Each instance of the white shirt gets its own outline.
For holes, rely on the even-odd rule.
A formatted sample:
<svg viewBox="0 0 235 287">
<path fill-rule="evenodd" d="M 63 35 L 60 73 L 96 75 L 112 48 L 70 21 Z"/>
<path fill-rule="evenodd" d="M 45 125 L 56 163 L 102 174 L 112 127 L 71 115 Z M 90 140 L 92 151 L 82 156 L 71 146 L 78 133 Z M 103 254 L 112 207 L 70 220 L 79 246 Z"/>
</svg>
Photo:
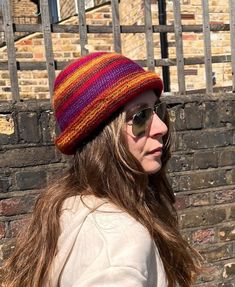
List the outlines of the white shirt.
<svg viewBox="0 0 235 287">
<path fill-rule="evenodd" d="M 167 282 L 164 268 L 157 249 L 146 228 L 125 212 L 120 211 L 117 207 L 93 196 L 86 196 L 83 203 L 80 197 L 71 197 L 65 201 L 61 218 L 61 224 L 62 232 L 58 241 L 58 252 L 52 265 L 52 270 L 50 276 L 50 287 L 115 287 L 119 286 L 128 287 L 167 287 Z"/>
</svg>

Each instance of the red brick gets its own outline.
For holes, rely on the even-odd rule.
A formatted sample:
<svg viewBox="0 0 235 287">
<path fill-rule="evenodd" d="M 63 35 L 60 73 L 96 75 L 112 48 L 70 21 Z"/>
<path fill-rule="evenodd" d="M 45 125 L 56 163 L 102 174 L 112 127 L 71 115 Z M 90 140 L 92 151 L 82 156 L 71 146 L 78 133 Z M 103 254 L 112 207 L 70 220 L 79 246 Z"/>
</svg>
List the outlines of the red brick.
<svg viewBox="0 0 235 287">
<path fill-rule="evenodd" d="M 220 25 L 225 24 L 221 21 L 210 21 L 210 25 Z"/>
<path fill-rule="evenodd" d="M 194 69 L 185 69 L 185 76 L 196 75 L 198 74 L 198 70 Z"/>
<path fill-rule="evenodd" d="M 188 40 L 193 41 L 197 40 L 197 36 L 195 35 L 189 35 L 191 34 L 187 35 L 189 34 L 185 34 L 182 36 L 183 40 Z"/>
<path fill-rule="evenodd" d="M 214 202 L 217 204 L 227 203 L 231 203 L 235 201 L 235 189 L 231 190 L 222 190 L 213 192 Z"/>
<path fill-rule="evenodd" d="M 184 20 L 191 20 L 195 19 L 195 14 L 194 14 L 184 13 L 186 14 L 181 14 L 181 19 Z"/>
<path fill-rule="evenodd" d="M 44 57 L 43 53 L 34 53 L 34 58 L 37 59 L 42 59 Z"/>
<path fill-rule="evenodd" d="M 23 42 L 20 42 L 24 45 L 32 45 L 32 39 L 25 39 L 27 40 L 23 40 Z"/>
<path fill-rule="evenodd" d="M 214 242 L 215 237 L 215 233 L 214 229 L 210 228 L 211 229 L 206 229 L 198 230 L 192 233 L 192 239 L 193 243 L 204 243 L 202 244 Z"/>
<path fill-rule="evenodd" d="M 189 205 L 189 196 L 179 197 L 178 195 L 176 198 L 175 208 L 178 210 L 181 210 L 187 208 Z"/>
<path fill-rule="evenodd" d="M 23 214 L 26 213 L 31 212 L 36 199 L 36 195 L 26 195 L 28 196 L 21 197 L 17 197 L 6 199 L 1 200 L 0 203 L 0 215 L 8 216 L 13 215 Z"/>
<path fill-rule="evenodd" d="M 10 199 L 4 199 L 0 201 L 0 215 L 11 215 L 12 213 L 14 214 L 19 207 L 20 199 L 21 198 L 14 198 Z"/>
</svg>

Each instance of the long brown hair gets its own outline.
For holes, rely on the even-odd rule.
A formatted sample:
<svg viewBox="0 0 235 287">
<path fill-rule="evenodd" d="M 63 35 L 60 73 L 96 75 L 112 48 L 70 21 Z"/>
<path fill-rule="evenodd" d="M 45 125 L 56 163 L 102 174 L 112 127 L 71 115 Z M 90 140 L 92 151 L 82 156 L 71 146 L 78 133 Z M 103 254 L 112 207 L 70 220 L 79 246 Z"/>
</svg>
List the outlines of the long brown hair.
<svg viewBox="0 0 235 287">
<path fill-rule="evenodd" d="M 92 194 L 98 197 L 108 199 L 120 208 L 128 213 L 147 228 L 159 251 L 165 270 L 169 287 L 175 287 L 177 282 L 181 287 L 190 287 L 199 269 L 199 258 L 197 252 L 184 240 L 179 232 L 176 212 L 174 207 L 175 197 L 167 179 L 165 167 L 170 156 L 169 133 L 164 137 L 164 151 L 161 170 L 157 174 L 149 176 L 145 174 L 140 164 L 128 150 L 122 126 L 125 122 L 125 114 L 121 113 L 101 130 L 99 134 L 78 149 L 74 159 L 73 165 L 64 177 L 55 183 L 42 194 L 38 200 L 28 228 L 19 238 L 15 249 L 5 268 L 6 272 L 4 286 L 11 287 L 42 287 L 48 276 L 53 259 L 57 251 L 57 241 L 60 234 L 60 218 L 62 206 L 65 199 L 72 196 Z"/>
</svg>

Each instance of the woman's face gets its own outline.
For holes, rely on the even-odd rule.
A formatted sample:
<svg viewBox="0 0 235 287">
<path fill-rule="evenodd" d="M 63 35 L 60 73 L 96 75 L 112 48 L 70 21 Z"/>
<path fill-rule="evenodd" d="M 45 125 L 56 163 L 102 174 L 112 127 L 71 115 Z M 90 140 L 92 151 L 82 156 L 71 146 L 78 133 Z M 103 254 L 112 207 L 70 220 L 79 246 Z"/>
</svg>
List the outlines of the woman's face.
<svg viewBox="0 0 235 287">
<path fill-rule="evenodd" d="M 159 101 L 155 94 L 153 90 L 148 90 L 140 95 L 130 102 L 125 106 L 124 110 L 127 116 L 127 120 L 125 128 L 126 137 L 129 150 L 132 154 L 140 163 L 147 174 L 151 174 L 155 173 L 159 171 L 162 165 L 161 160 L 163 144 L 163 136 L 167 134 L 168 129 L 166 125 L 160 118 L 157 114 L 148 109 L 149 108 L 154 109 L 155 105 L 159 103 Z M 160 112 L 162 110 L 162 106 L 160 104 L 159 108 Z M 142 123 L 146 122 L 146 118 L 149 119 L 145 125 Z"/>
</svg>

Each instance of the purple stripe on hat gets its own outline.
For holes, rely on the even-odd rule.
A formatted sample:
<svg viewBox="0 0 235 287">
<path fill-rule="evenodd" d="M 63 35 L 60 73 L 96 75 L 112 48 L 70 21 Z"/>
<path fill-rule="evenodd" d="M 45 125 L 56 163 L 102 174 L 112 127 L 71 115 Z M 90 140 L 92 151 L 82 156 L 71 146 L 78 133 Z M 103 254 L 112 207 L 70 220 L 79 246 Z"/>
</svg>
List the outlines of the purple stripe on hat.
<svg viewBox="0 0 235 287">
<path fill-rule="evenodd" d="M 93 59 L 97 58 L 103 54 L 106 54 L 106 52 L 99 52 L 91 54 L 86 57 L 82 58 L 78 61 L 73 62 L 68 66 L 66 70 L 64 70 L 62 74 L 61 72 L 57 77 L 54 84 L 54 89 L 59 87 L 59 86 L 63 80 L 69 76 L 71 76 L 71 72 L 72 73 L 80 67 L 88 62 Z"/>
<path fill-rule="evenodd" d="M 125 66 L 131 62 L 126 58 L 122 57 L 121 59 L 117 59 L 113 58 L 108 59 L 104 59 L 104 61 L 91 68 L 88 72 L 85 77 L 78 76 L 73 85 L 68 87 L 63 91 L 64 95 L 61 99 L 60 103 L 57 106 L 56 117 L 60 118 L 61 113 L 66 113 L 66 111 L 72 104 L 73 106 L 74 101 L 78 101 L 90 86 L 95 86 L 99 78 L 103 81 L 104 74 L 108 73 L 112 73 L 113 70 L 118 70 L 120 66 Z M 142 69 L 142 68 L 132 62 L 136 66 L 137 70 Z"/>
<path fill-rule="evenodd" d="M 77 79 L 63 90 L 61 93 L 60 99 L 57 102 L 56 108 L 58 109 L 59 107 L 59 114 L 65 110 L 69 104 L 70 106 L 74 98 L 71 96 L 78 89 L 78 85 L 82 87 L 82 89 L 86 89 L 86 85 L 91 81 L 90 84 L 92 84 L 95 82 L 92 79 L 96 77 L 104 68 L 104 73 L 106 68 L 108 67 L 106 66 L 111 67 L 112 63 L 115 62 L 117 67 L 120 60 L 120 58 L 118 63 L 117 61 L 117 57 L 110 57 L 106 59 L 103 59 L 102 61 L 95 65 L 86 72 L 84 72 L 82 77 L 78 75 L 79 79 Z M 122 63 L 126 65 L 127 59 L 126 59 L 122 57 L 121 60 Z M 71 76 L 73 75 L 71 72 Z"/>
<path fill-rule="evenodd" d="M 134 72 L 140 71 L 143 72 L 142 68 L 132 62 L 127 64 L 120 63 L 121 65 L 117 68 L 111 71 L 107 71 L 106 73 L 101 73 L 102 80 L 97 81 L 95 85 L 90 85 L 83 93 L 79 95 L 79 92 L 73 96 L 73 101 L 63 113 L 63 117 L 58 117 L 58 122 L 62 131 L 72 122 L 74 118 L 78 116 L 82 109 L 94 100 L 101 93 L 109 88 L 115 83 L 119 81 L 126 76 Z M 59 108 L 58 111 L 59 113 Z"/>
</svg>

